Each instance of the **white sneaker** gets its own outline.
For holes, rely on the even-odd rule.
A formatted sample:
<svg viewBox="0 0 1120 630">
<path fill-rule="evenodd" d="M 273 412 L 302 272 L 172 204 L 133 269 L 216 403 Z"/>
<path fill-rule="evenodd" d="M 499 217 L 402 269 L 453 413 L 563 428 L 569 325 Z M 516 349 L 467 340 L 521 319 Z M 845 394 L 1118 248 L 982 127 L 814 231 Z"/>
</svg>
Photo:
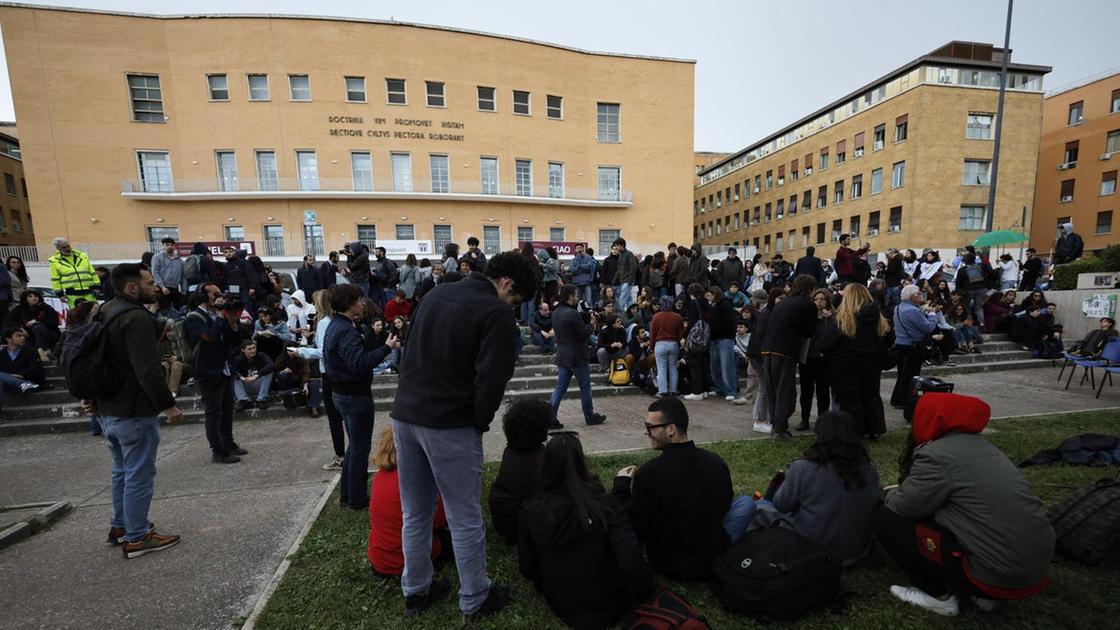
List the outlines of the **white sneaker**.
<svg viewBox="0 0 1120 630">
<path fill-rule="evenodd" d="M 732 404 L 737 406 L 741 406 L 749 404 L 749 401 L 745 398 L 740 397 L 735 399 L 731 400 Z"/>
<path fill-rule="evenodd" d="M 703 400 L 707 397 L 703 394 L 688 394 L 683 397 L 685 400 L 694 401 Z"/>
<path fill-rule="evenodd" d="M 725 401 L 731 402 L 737 399 L 736 398 L 736 397 L 732 395 L 727 395 L 724 397 Z"/>
<path fill-rule="evenodd" d="M 972 596 L 970 599 L 975 607 L 979 610 L 986 613 L 995 611 L 999 607 L 999 602 L 995 600 Z"/>
<path fill-rule="evenodd" d="M 331 461 L 323 465 L 322 468 L 325 470 L 340 470 L 342 466 L 342 457 L 334 457 Z"/>
<path fill-rule="evenodd" d="M 946 600 L 940 600 L 927 594 L 919 588 L 909 586 L 891 585 L 890 590 L 891 594 L 901 601 L 911 604 L 943 616 L 957 616 L 959 612 L 959 606 L 956 596 L 951 596 Z"/>
<path fill-rule="evenodd" d="M 37 391 L 41 387 L 37 384 L 29 381 L 25 381 L 19 384 L 19 390 L 21 393 L 25 393 Z"/>
<path fill-rule="evenodd" d="M 772 430 L 772 425 L 768 422 L 759 422 L 755 421 L 753 425 L 753 431 L 766 434 L 770 434 Z"/>
</svg>

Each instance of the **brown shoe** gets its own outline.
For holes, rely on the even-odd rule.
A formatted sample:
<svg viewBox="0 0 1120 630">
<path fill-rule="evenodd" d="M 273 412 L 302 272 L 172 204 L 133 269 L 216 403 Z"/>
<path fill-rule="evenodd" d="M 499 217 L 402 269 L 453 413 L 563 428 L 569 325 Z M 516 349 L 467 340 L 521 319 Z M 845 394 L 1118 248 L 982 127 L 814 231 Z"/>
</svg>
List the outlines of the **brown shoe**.
<svg viewBox="0 0 1120 630">
<path fill-rule="evenodd" d="M 309 416 L 313 418 L 318 418 L 320 417 L 321 413 L 317 407 L 316 407 L 309 409 Z"/>
<path fill-rule="evenodd" d="M 151 530 L 142 540 L 135 542 L 124 542 L 122 546 L 123 555 L 125 559 L 132 559 L 151 552 L 161 551 L 177 544 L 180 540 L 180 536 L 176 535 L 163 535 Z"/>
</svg>

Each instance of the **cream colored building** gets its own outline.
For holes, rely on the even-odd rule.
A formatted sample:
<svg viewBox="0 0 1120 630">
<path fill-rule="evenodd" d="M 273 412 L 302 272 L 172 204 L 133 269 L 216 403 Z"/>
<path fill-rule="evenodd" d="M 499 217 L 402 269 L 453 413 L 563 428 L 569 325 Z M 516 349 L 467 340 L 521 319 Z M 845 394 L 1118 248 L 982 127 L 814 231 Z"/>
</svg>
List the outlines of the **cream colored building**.
<svg viewBox="0 0 1120 630">
<path fill-rule="evenodd" d="M 520 241 L 584 241 L 597 248 L 622 235 L 635 251 L 647 251 L 688 234 L 693 167 L 694 61 L 587 52 L 558 45 L 440 27 L 351 19 L 278 16 L 157 16 L 6 5 L 0 13 L 27 177 L 36 207 L 39 248 L 49 250 L 50 239 L 62 234 L 97 260 L 133 259 L 166 234 L 185 242 L 251 240 L 262 255 L 285 259 L 340 248 L 345 241 L 422 241 L 436 258 L 445 243 L 477 236 L 488 253 L 513 248 Z M 425 254 L 425 246 L 414 243 L 403 248 Z"/>
<path fill-rule="evenodd" d="M 1002 50 L 987 44 L 952 42 L 865 85 L 753 145 L 701 171 L 694 197 L 694 236 L 706 245 L 754 245 L 767 258 L 781 251 L 787 259 L 804 255 L 806 245 L 815 246 L 823 259 L 833 257 L 840 234 L 851 233 L 856 246 L 869 245 L 873 254 L 891 247 L 920 251 L 924 248 L 953 249 L 969 243 L 982 234 L 987 207 Z M 1009 68 L 994 228 L 1022 227 L 1023 208 L 1029 217 L 1033 202 L 1042 105 L 1042 78 L 1051 68 L 1012 62 Z"/>
<path fill-rule="evenodd" d="M 28 185 L 25 177 L 18 130 L 13 122 L 0 122 L 0 176 L 4 177 L 0 191 L 0 259 L 6 259 L 8 255 L 17 255 L 27 261 L 35 259 L 30 254 L 35 253 L 27 246 L 33 246 L 35 242 L 34 228 L 31 216 Z"/>
</svg>

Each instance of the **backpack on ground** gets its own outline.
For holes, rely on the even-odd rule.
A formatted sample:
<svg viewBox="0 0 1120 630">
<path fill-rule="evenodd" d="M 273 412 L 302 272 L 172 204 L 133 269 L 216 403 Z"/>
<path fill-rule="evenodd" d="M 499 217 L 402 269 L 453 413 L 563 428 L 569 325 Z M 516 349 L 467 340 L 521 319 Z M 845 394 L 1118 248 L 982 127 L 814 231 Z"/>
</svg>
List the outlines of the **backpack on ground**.
<svg viewBox="0 0 1120 630">
<path fill-rule="evenodd" d="M 1106 478 L 1079 489 L 1052 509 L 1047 515 L 1055 531 L 1055 551 L 1065 558 L 1086 564 L 1095 565 L 1107 560 L 1120 559 L 1120 480 Z"/>
<path fill-rule="evenodd" d="M 620 621 L 620 627 L 627 630 L 711 630 L 704 616 L 700 616 L 694 607 L 680 596 L 662 587 L 648 603 L 637 606 Z"/>
<path fill-rule="evenodd" d="M 608 379 L 609 384 L 616 386 L 626 386 L 631 384 L 631 373 L 625 359 L 618 358 L 611 361 Z"/>
<path fill-rule="evenodd" d="M 197 357 L 199 343 L 198 339 L 192 342 L 187 332 L 186 326 L 187 322 L 190 317 L 202 318 L 202 314 L 196 311 L 190 311 L 183 317 L 173 322 L 171 329 L 170 336 L 173 353 L 189 368 L 193 368 Z"/>
<path fill-rule="evenodd" d="M 106 368 L 106 351 L 108 344 L 107 326 L 117 317 L 129 311 L 140 309 L 140 306 L 122 308 L 107 317 L 99 311 L 86 323 L 68 330 L 61 344 L 60 360 L 67 388 L 71 395 L 80 400 L 90 400 L 115 394 L 120 388 L 122 381 L 119 375 Z"/>
<path fill-rule="evenodd" d="M 188 284 L 192 285 L 200 283 L 205 279 L 202 271 L 201 256 L 197 254 L 193 254 L 184 258 L 182 267 L 184 277 Z"/>
<path fill-rule="evenodd" d="M 778 520 L 768 527 L 748 532 L 741 541 L 713 560 L 713 591 L 722 606 L 729 611 L 768 621 L 796 620 L 811 611 L 834 604 L 839 599 L 841 569 L 826 550 L 799 532 L 788 521 Z"/>
<path fill-rule="evenodd" d="M 710 341 L 710 328 L 707 322 L 699 320 L 691 328 L 686 336 L 685 351 L 691 353 L 702 353 L 708 349 Z"/>
</svg>

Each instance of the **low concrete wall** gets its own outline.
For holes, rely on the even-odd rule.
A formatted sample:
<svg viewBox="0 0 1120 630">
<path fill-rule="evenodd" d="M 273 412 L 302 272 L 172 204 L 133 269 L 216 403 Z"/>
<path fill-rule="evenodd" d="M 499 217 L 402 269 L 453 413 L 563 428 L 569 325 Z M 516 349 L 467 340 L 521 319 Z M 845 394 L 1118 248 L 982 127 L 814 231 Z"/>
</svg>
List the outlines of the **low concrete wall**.
<svg viewBox="0 0 1120 630">
<path fill-rule="evenodd" d="M 1082 338 L 1091 330 L 1097 328 L 1099 317 L 1087 317 L 1083 314 L 1082 307 L 1085 300 L 1096 294 L 1116 296 L 1116 301 L 1120 304 L 1120 290 L 1103 288 L 1101 289 L 1084 289 L 1057 291 L 1049 291 L 1045 293 L 1047 300 L 1057 305 L 1056 321 L 1064 326 L 1063 338 L 1067 346 Z M 1110 315 L 1116 320 L 1118 314 L 1114 312 Z"/>
</svg>

